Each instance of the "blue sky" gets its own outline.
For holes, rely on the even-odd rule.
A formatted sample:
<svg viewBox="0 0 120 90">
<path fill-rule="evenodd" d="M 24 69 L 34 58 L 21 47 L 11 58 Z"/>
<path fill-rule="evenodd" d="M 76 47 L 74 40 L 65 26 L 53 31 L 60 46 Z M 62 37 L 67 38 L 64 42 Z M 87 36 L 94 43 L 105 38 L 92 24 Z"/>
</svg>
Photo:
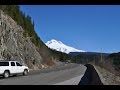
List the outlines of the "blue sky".
<svg viewBox="0 0 120 90">
<path fill-rule="evenodd" d="M 104 52 L 108 53 L 115 52 L 119 52 L 120 50 L 120 5 L 75 5 L 20 5 L 20 9 L 27 14 L 29 14 L 32 18 L 33 21 L 34 19 L 35 26 L 35 30 L 40 38 L 44 41 L 42 42 L 46 42 L 49 40 L 54 39 L 59 40 L 68 45 L 82 50 L 96 52 Z"/>
</svg>

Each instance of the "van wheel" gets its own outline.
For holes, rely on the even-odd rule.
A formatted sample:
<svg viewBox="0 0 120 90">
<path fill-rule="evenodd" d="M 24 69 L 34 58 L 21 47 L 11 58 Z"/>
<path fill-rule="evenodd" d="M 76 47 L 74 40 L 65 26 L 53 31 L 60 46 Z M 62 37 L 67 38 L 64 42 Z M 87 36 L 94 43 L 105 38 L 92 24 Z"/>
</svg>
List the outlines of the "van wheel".
<svg viewBox="0 0 120 90">
<path fill-rule="evenodd" d="M 23 73 L 24 77 L 25 76 L 28 74 L 28 70 L 26 68 Z"/>
<path fill-rule="evenodd" d="M 8 78 L 10 74 L 9 71 L 5 71 L 4 74 L 4 78 Z"/>
</svg>

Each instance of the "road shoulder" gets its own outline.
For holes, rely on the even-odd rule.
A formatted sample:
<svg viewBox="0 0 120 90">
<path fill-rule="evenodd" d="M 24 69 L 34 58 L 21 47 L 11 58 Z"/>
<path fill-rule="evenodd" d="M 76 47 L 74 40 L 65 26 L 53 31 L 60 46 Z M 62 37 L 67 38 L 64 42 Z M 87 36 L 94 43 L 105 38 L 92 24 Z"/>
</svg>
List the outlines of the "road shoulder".
<svg viewBox="0 0 120 90">
<path fill-rule="evenodd" d="M 111 73 L 107 70 L 98 66 L 95 66 L 95 68 L 98 73 L 100 77 L 102 82 L 103 82 L 104 85 L 120 85 L 120 77 L 116 76 L 115 75 Z"/>
</svg>

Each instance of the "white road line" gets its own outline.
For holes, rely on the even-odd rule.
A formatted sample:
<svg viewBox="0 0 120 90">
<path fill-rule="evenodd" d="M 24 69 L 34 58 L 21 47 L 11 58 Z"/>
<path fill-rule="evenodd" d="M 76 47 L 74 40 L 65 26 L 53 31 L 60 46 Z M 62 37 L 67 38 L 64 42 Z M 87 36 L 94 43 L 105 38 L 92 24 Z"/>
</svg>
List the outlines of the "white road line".
<svg viewBox="0 0 120 90">
<path fill-rule="evenodd" d="M 83 76 L 82 74 L 81 76 L 75 77 L 69 80 L 66 80 L 66 81 L 54 84 L 52 85 L 78 85 L 80 81 Z"/>
</svg>

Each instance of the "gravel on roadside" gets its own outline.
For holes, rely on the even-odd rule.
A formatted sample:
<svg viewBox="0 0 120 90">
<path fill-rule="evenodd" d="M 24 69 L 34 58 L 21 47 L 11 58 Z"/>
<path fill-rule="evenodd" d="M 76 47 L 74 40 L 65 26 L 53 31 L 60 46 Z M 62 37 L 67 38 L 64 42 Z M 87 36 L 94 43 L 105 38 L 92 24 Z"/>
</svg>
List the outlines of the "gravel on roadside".
<svg viewBox="0 0 120 90">
<path fill-rule="evenodd" d="M 79 64 L 71 63 L 67 63 L 67 64 L 63 62 L 61 63 L 60 63 L 57 65 L 47 68 L 45 68 L 37 70 L 30 70 L 29 75 L 40 73 L 45 73 L 57 71 L 64 70 L 72 68 L 79 66 L 81 65 Z"/>
<path fill-rule="evenodd" d="M 98 66 L 95 66 L 96 70 L 98 73 L 100 77 L 102 82 L 103 82 L 104 85 L 120 85 L 120 77 L 118 76 L 116 76 L 107 70 Z"/>
</svg>

